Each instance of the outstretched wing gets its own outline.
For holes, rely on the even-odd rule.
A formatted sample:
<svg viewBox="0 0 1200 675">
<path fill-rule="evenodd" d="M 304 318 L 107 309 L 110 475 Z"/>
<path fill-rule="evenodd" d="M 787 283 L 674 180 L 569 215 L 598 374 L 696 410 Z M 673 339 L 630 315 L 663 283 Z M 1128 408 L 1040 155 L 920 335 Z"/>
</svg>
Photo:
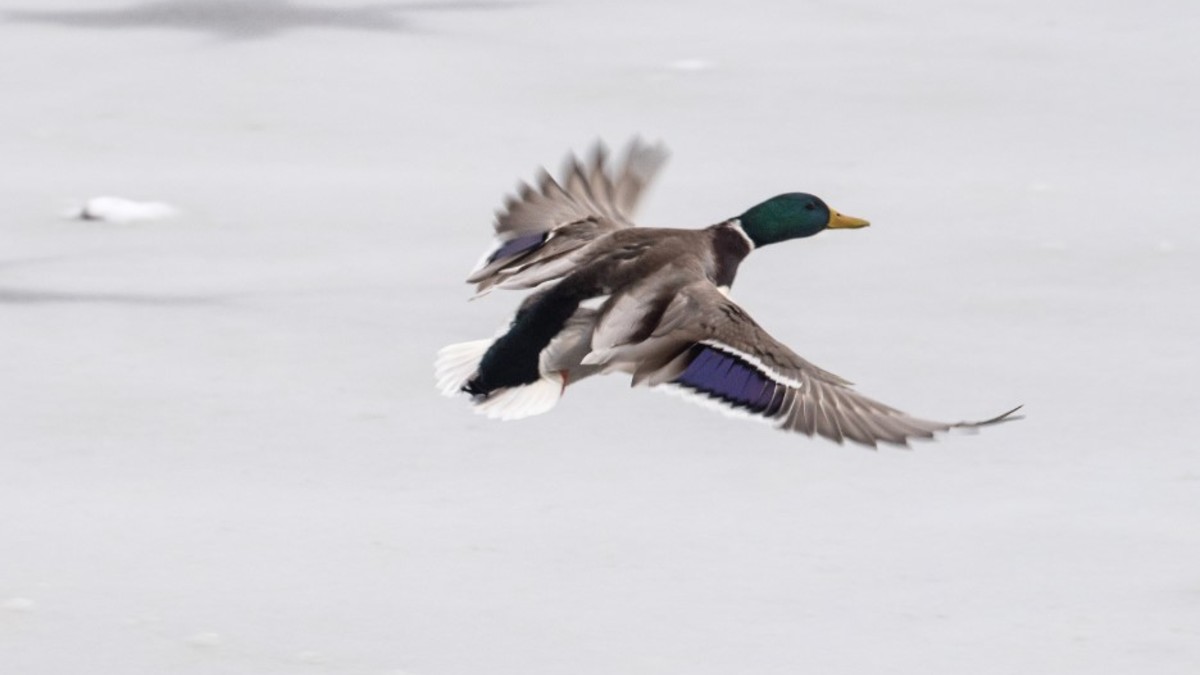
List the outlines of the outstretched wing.
<svg viewBox="0 0 1200 675">
<path fill-rule="evenodd" d="M 620 162 L 614 167 L 609 164 L 607 151 L 601 143 L 592 150 L 590 161 L 584 162 L 572 155 L 567 158 L 560 182 L 541 170 L 537 188 L 522 183 L 516 194 L 507 197 L 503 211 L 498 212 L 494 227 L 498 243 L 466 281 L 477 284 L 477 291 L 481 293 L 519 273 L 541 276 L 538 272 L 552 264 L 563 270 L 546 270 L 552 278 L 566 273 L 572 266 L 564 263 L 567 256 L 598 237 L 617 229 L 634 226 L 632 216 L 643 193 L 667 158 L 667 152 L 661 144 L 651 145 L 635 138 L 627 147 Z"/>
<path fill-rule="evenodd" d="M 685 346 L 666 368 L 667 381 L 660 384 L 686 394 L 686 398 L 754 416 L 774 424 L 777 428 L 811 435 L 818 434 L 839 443 L 846 439 L 869 446 L 885 443 L 904 445 L 912 438 L 927 438 L 953 428 L 973 428 L 1020 418 L 1012 416 L 1018 408 L 991 419 L 977 422 L 946 423 L 917 418 L 855 392 L 848 382 L 809 363 L 763 330 L 749 315 L 710 284 L 691 284 L 679 294 L 662 319 L 653 338 Z"/>
</svg>

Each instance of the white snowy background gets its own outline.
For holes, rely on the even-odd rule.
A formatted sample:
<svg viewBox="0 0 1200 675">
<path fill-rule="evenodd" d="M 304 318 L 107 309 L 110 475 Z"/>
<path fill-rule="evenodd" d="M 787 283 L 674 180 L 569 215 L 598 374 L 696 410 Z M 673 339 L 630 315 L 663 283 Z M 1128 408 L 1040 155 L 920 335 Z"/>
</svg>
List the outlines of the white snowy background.
<svg viewBox="0 0 1200 675">
<path fill-rule="evenodd" d="M 1199 375 L 1200 12 L 1191 0 L 1108 1 L 504 2 L 5 0 L 0 15 L 0 672 L 7 674 L 693 675 L 826 673 L 1171 675 L 1200 673 L 1200 459 L 1193 431 Z M 728 419 L 610 377 L 573 388 L 552 414 L 516 423 L 490 422 L 434 392 L 431 361 L 440 345 L 491 335 L 519 298 L 501 293 L 468 305 L 464 276 L 490 240 L 491 213 L 517 181 L 602 137 L 615 146 L 636 132 L 669 143 L 674 156 L 640 214 L 643 224 L 704 227 L 781 191 L 807 190 L 874 225 L 758 251 L 742 269 L 734 296 L 776 336 L 869 394 L 913 413 L 943 419 L 982 418 L 1024 402 L 1027 420 L 906 450 L 842 447 Z M 66 220 L 59 214 L 98 194 L 167 202 L 182 211 L 176 219 L 124 225 Z"/>
</svg>

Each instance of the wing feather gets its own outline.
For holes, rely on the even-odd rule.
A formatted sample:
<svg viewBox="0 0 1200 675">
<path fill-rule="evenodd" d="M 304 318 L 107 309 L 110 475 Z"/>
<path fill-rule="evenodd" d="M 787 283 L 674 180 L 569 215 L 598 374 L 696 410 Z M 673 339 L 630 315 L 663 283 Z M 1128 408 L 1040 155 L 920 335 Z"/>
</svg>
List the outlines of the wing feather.
<svg viewBox="0 0 1200 675">
<path fill-rule="evenodd" d="M 545 170 L 540 171 L 534 187 L 526 183 L 520 184 L 515 194 L 505 198 L 503 209 L 497 213 L 494 227 L 498 242 L 468 279 L 481 294 L 494 287 L 525 287 L 520 284 L 506 285 L 505 281 L 519 273 L 540 277 L 533 269 L 546 263 L 557 261 L 607 233 L 634 225 L 632 219 L 641 196 L 665 161 L 668 154 L 663 146 L 634 139 L 628 146 L 619 165 L 611 167 L 607 150 L 600 143 L 593 149 L 590 161 L 585 162 L 573 155 L 567 157 L 559 183 Z"/>
<path fill-rule="evenodd" d="M 953 428 L 972 428 L 1013 420 L 1018 408 L 991 419 L 977 422 L 944 423 L 914 417 L 856 392 L 847 381 L 804 360 L 767 333 L 742 310 L 708 282 L 697 282 L 684 288 L 667 311 L 653 337 L 695 352 L 684 375 L 669 382 L 771 422 L 781 429 L 811 435 L 817 434 L 841 444 L 846 440 L 873 447 L 881 443 L 904 445 L 912 438 L 928 438 Z M 779 388 L 767 398 L 742 396 L 750 370 Z M 686 312 L 692 320 L 682 321 L 677 313 Z M 704 377 L 686 375 L 703 372 Z"/>
</svg>

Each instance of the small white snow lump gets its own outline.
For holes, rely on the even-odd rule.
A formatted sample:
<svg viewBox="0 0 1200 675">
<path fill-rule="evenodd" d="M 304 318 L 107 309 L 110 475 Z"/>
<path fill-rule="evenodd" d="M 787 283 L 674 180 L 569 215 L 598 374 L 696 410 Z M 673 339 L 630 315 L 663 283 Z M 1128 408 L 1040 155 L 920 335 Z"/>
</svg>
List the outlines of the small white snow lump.
<svg viewBox="0 0 1200 675">
<path fill-rule="evenodd" d="M 295 660 L 301 663 L 315 665 L 325 664 L 326 660 L 325 655 L 320 652 L 311 650 L 298 652 L 295 656 Z"/>
<path fill-rule="evenodd" d="M 202 632 L 190 636 L 185 639 L 185 643 L 192 647 L 199 649 L 214 649 L 220 646 L 222 642 L 221 636 L 214 632 Z"/>
<path fill-rule="evenodd" d="M 178 215 L 178 210 L 171 205 L 161 202 L 146 202 L 111 196 L 101 196 L 88 199 L 83 206 L 70 212 L 71 217 L 82 220 L 118 223 L 128 223 L 160 220 Z"/>
<path fill-rule="evenodd" d="M 15 597 L 4 600 L 0 605 L 3 609 L 14 612 L 28 612 L 33 611 L 36 607 L 36 602 L 31 599 L 23 597 Z"/>
<path fill-rule="evenodd" d="M 668 64 L 668 68 L 678 71 L 691 72 L 697 72 L 709 70 L 714 68 L 714 63 L 705 59 L 693 58 L 686 58 L 673 61 Z"/>
</svg>

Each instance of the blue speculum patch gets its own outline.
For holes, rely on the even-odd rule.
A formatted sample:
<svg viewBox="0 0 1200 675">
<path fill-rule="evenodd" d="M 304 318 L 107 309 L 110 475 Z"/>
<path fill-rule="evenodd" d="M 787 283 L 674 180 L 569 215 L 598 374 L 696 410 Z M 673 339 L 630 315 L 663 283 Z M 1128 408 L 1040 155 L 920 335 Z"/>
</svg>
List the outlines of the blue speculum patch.
<svg viewBox="0 0 1200 675">
<path fill-rule="evenodd" d="M 494 252 L 490 255 L 487 261 L 489 264 L 497 260 L 512 257 L 540 247 L 547 237 L 548 233 L 543 232 L 520 236 L 505 242 Z"/>
<path fill-rule="evenodd" d="M 674 382 L 690 389 L 703 393 L 727 403 L 734 407 L 767 416 L 772 416 L 778 413 L 783 401 L 784 386 L 770 379 L 757 368 L 740 357 L 706 345 L 697 345 L 692 348 L 694 356 L 687 368 Z"/>
</svg>

